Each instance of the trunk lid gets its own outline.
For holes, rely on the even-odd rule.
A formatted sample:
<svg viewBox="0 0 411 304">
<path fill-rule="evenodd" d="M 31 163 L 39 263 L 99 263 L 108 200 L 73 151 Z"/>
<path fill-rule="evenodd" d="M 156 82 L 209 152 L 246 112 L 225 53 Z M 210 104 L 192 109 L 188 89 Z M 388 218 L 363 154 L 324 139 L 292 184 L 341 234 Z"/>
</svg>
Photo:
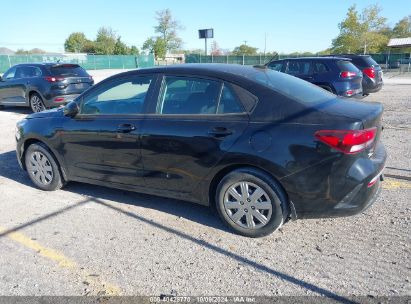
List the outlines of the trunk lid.
<svg viewBox="0 0 411 304">
<path fill-rule="evenodd" d="M 322 107 L 321 111 L 331 115 L 331 116 L 345 117 L 351 120 L 355 120 L 361 124 L 358 124 L 359 128 L 363 129 L 367 129 L 376 127 L 377 130 L 374 142 L 367 150 L 369 152 L 373 152 L 375 147 L 378 142 L 380 138 L 382 129 L 382 125 L 383 105 L 377 102 L 366 102 L 360 101 L 353 99 L 347 99 L 337 98 L 337 99 L 330 101 L 328 105 Z"/>
</svg>

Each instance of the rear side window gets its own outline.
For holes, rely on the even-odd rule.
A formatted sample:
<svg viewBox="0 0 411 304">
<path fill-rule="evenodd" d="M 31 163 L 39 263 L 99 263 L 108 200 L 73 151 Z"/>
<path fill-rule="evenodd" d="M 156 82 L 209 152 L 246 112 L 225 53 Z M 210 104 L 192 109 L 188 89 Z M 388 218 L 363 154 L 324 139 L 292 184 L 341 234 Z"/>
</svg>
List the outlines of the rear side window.
<svg viewBox="0 0 411 304">
<path fill-rule="evenodd" d="M 349 61 L 348 61 L 340 60 L 342 61 L 337 61 L 337 66 L 339 67 L 340 71 L 346 71 L 358 73 L 359 71 L 359 69 L 353 64 Z"/>
<path fill-rule="evenodd" d="M 296 77 L 293 77 L 284 73 L 273 71 L 269 69 L 263 70 L 255 69 L 244 75 L 246 77 L 253 81 L 255 81 L 281 94 L 304 104 L 308 104 L 324 102 L 335 98 L 335 95 L 324 90 L 315 85 Z"/>
<path fill-rule="evenodd" d="M 53 66 L 49 68 L 50 71 L 53 76 L 72 77 L 87 77 L 89 76 L 87 72 L 81 67 L 77 65 L 59 65 L 57 66 Z"/>
<path fill-rule="evenodd" d="M 329 71 L 329 70 L 326 64 L 321 62 L 315 62 L 313 68 L 313 72 L 319 74 L 325 73 Z"/>
<path fill-rule="evenodd" d="M 217 110 L 217 105 L 221 90 L 221 83 L 213 80 L 187 77 L 174 77 L 167 77 L 163 80 L 162 91 L 160 94 L 156 112 L 159 114 L 198 114 L 202 115 L 207 114 L 215 114 Z"/>
<path fill-rule="evenodd" d="M 234 92 L 230 87 L 229 85 L 225 84 L 224 84 L 219 103 L 218 105 L 217 114 L 236 113 L 240 113 L 244 112 L 244 110 L 240 102 Z"/>
<path fill-rule="evenodd" d="M 311 65 L 309 61 L 295 60 L 290 60 L 286 72 L 287 74 L 296 75 L 306 75 L 310 74 L 310 67 Z"/>
</svg>

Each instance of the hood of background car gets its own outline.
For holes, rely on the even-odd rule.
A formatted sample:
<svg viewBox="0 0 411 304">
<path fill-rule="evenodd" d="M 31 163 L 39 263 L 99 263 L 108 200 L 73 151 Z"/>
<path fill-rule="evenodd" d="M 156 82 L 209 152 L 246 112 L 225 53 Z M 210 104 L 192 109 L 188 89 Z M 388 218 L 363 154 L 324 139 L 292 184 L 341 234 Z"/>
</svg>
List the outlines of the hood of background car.
<svg viewBox="0 0 411 304">
<path fill-rule="evenodd" d="M 43 111 L 41 112 L 33 113 L 27 116 L 26 119 L 32 119 L 43 118 L 62 117 L 63 115 L 63 107 L 59 107 L 61 108 L 55 108 L 48 110 Z"/>
</svg>

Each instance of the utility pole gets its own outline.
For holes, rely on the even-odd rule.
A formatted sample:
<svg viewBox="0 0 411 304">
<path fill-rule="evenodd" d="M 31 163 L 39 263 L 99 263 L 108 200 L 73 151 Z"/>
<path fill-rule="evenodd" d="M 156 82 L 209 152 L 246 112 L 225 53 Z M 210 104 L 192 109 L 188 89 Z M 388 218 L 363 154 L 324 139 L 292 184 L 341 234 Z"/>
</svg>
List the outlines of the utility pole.
<svg viewBox="0 0 411 304">
<path fill-rule="evenodd" d="M 242 41 L 244 42 L 244 45 L 247 45 L 247 40 Z"/>
</svg>

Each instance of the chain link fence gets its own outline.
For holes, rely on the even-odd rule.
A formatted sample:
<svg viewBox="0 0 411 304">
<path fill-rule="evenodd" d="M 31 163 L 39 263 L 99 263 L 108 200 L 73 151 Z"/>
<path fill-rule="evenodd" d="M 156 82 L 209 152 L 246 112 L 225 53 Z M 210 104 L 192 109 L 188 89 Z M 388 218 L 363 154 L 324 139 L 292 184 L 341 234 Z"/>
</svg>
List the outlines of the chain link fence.
<svg viewBox="0 0 411 304">
<path fill-rule="evenodd" d="M 49 54 L 36 55 L 30 54 L 28 55 L 0 55 L 0 73 L 4 73 L 7 69 L 16 64 L 23 63 L 44 63 L 48 62 L 71 63 L 79 64 L 79 65 L 88 70 L 109 69 L 131 69 L 149 67 L 154 66 L 155 62 L 153 54 L 145 55 L 140 55 L 136 56 L 132 55 L 110 55 L 76 54 L 51 55 Z"/>
</svg>

